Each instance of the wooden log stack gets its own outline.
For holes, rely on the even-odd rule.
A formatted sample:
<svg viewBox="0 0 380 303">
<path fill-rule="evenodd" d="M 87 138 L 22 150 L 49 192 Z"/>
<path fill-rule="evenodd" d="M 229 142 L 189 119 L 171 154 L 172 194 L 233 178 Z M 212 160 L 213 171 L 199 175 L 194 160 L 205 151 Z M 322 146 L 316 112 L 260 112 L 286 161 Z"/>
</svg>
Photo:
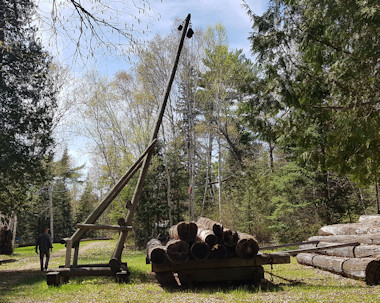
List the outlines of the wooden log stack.
<svg viewBox="0 0 380 303">
<path fill-rule="evenodd" d="M 169 228 L 169 239 L 166 243 L 154 238 L 147 243 L 147 261 L 152 264 L 152 270 L 159 268 L 160 272 L 163 268 L 167 267 L 173 270 L 180 267 L 184 264 L 190 264 L 196 270 L 199 266 L 204 267 L 207 262 L 211 262 L 213 266 L 219 262 L 221 266 L 228 260 L 233 260 L 238 265 L 240 260 L 246 265 L 246 260 L 252 260 L 257 254 L 259 250 L 258 242 L 253 236 L 226 228 L 222 224 L 201 216 L 196 222 L 181 222 Z"/>
<path fill-rule="evenodd" d="M 252 258 L 257 255 L 259 248 L 257 240 L 251 235 L 235 231 L 225 228 L 219 223 L 204 217 L 200 217 L 196 222 L 181 222 L 169 228 L 169 232 L 170 240 L 166 243 L 162 243 L 156 239 L 149 241 L 147 245 L 147 258 L 150 262 L 160 264 L 167 260 L 172 263 L 177 264 L 186 262 L 190 259 L 198 260 L 213 259 L 222 259 L 227 257 Z"/>
<path fill-rule="evenodd" d="M 357 245 L 318 250 L 316 253 L 301 253 L 297 255 L 297 259 L 298 263 L 311 266 L 348 277 L 358 279 L 365 280 L 368 285 L 376 285 L 380 284 L 380 214 L 373 216 L 361 216 L 358 223 L 340 224 L 330 225 L 322 227 L 319 231 L 318 236 L 314 236 L 308 239 L 310 241 L 319 241 L 315 244 L 311 244 L 303 245 L 302 248 L 311 248 L 315 247 L 322 248 L 336 244 L 352 242 L 357 242 Z"/>
<path fill-rule="evenodd" d="M 281 264 L 290 263 L 290 255 L 281 253 L 267 254 L 259 253 L 259 246 L 257 240 L 251 235 L 231 230 L 218 223 L 202 216 L 195 222 L 181 222 L 171 227 L 169 231 L 170 238 L 162 242 L 157 239 L 153 239 L 147 243 L 147 261 L 152 264 L 152 270 L 160 284 L 176 283 L 180 286 L 185 283 L 216 281 L 241 281 L 259 283 L 264 277 L 263 264 Z"/>
</svg>

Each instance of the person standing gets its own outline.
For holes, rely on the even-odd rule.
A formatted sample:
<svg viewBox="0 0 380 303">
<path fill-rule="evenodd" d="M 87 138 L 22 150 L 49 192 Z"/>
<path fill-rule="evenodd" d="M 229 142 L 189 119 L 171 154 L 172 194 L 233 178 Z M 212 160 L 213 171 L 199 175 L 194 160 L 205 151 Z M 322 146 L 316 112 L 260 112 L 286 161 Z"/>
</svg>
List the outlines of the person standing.
<svg viewBox="0 0 380 303">
<path fill-rule="evenodd" d="M 50 251 L 51 253 L 53 247 L 50 235 L 48 234 L 49 228 L 43 228 L 43 233 L 38 236 L 35 249 L 35 250 L 38 255 L 38 249 L 39 247 L 39 251 L 40 261 L 41 271 L 46 270 L 47 270 L 50 257 Z M 45 263 L 45 267 L 43 266 L 44 256 L 46 257 Z"/>
</svg>

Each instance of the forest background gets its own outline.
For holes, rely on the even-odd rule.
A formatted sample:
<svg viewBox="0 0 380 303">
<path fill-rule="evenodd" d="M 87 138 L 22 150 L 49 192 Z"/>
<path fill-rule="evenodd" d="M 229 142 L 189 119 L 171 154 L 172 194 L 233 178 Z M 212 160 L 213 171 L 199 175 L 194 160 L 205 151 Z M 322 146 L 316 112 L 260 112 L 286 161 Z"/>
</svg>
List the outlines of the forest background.
<svg viewBox="0 0 380 303">
<path fill-rule="evenodd" d="M 182 220 L 192 220 L 205 215 L 231 228 L 254 234 L 261 243 L 278 243 L 303 240 L 314 234 L 321 225 L 356 221 L 359 215 L 379 213 L 380 105 L 379 97 L 380 9 L 376 1 L 271 1 L 263 14 L 255 14 L 245 2 L 241 3 L 252 23 L 250 40 L 253 59 L 249 59 L 242 50 L 230 48 L 225 27 L 220 22 L 204 29 L 193 27 L 194 36 L 186 41 L 153 158 L 133 224 L 135 245 L 143 247 L 150 238 L 165 234 L 170 226 Z M 124 29 L 119 34 L 129 41 L 132 67 L 128 72 L 120 70 L 110 79 L 93 70 L 80 79 L 71 77 L 69 70 L 48 54 L 37 37 L 34 2 L 1 0 L 0 46 L 2 106 L 0 120 L 1 134 L 0 211 L 6 218 L 18 214 L 18 244 L 32 244 L 43 226 L 50 226 L 55 242 L 74 232 L 76 223 L 81 223 L 149 144 L 150 134 L 172 65 L 180 34 L 177 28 L 182 20 L 174 21 L 171 33 L 155 36 L 143 43 L 134 40 L 133 29 Z M 84 23 L 80 23 L 92 38 L 85 48 L 78 42 L 74 54 L 82 60 L 91 55 L 91 49 L 105 40 L 100 30 L 90 25 L 107 26 L 116 32 L 119 28 L 97 17 L 75 1 L 62 2 L 74 7 Z M 61 130 L 75 123 L 79 135 L 87 138 L 86 153 L 91 154 L 91 167 L 76 166 L 66 147 L 62 153 Z M 136 181 L 134 178 L 101 218 L 99 223 L 114 224 L 126 214 Z M 56 27 L 60 17 L 57 13 L 51 24 Z M 150 6 L 146 0 L 139 3 Z"/>
</svg>

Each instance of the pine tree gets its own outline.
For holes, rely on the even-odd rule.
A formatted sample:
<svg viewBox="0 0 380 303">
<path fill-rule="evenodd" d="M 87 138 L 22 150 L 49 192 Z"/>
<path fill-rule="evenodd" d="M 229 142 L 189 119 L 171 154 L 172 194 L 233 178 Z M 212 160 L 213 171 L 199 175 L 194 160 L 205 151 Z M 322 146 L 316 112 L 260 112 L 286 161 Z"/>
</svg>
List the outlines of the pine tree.
<svg viewBox="0 0 380 303">
<path fill-rule="evenodd" d="M 33 2 L 28 0 L 20 1 L 0 0 L 0 98 L 1 102 L 0 113 L 0 209 L 6 214 L 22 205 L 27 191 L 31 185 L 41 182 L 47 174 L 43 162 L 51 155 L 53 115 L 56 104 L 55 90 L 49 75 L 49 67 L 51 63 L 51 58 L 43 49 L 36 36 L 36 28 L 32 26 L 34 9 Z"/>
</svg>

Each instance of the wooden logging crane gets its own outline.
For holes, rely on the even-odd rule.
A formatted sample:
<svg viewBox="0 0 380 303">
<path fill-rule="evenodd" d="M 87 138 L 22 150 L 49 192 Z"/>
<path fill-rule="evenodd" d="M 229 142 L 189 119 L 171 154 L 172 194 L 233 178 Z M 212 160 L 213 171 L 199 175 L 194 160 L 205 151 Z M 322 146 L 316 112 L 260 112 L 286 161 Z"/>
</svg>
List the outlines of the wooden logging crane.
<svg viewBox="0 0 380 303">
<path fill-rule="evenodd" d="M 126 263 L 122 263 L 121 258 L 124 245 L 128 232 L 132 228 L 131 224 L 139 202 L 142 188 L 153 153 L 169 96 L 176 72 L 185 37 L 191 38 L 193 31 L 189 26 L 191 16 L 189 13 L 182 25 L 178 28 L 182 33 L 177 52 L 172 69 L 158 114 L 154 128 L 152 132 L 150 144 L 139 158 L 129 169 L 113 188 L 109 192 L 103 200 L 92 212 L 83 223 L 77 225 L 77 229 L 71 237 L 64 239 L 66 243 L 66 251 L 65 264 L 57 269 L 49 270 L 47 274 L 47 285 L 59 285 L 63 282 L 68 282 L 69 278 L 73 276 L 115 276 L 119 282 L 128 281 L 129 273 L 128 268 Z M 116 230 L 120 232 L 119 238 L 115 249 L 108 264 L 86 265 L 78 265 L 79 247 L 80 241 L 87 231 L 96 229 L 101 229 Z M 137 182 L 129 211 L 125 220 L 120 220 L 122 224 L 109 226 L 95 224 L 98 219 L 141 167 L 139 178 Z M 72 251 L 74 248 L 74 253 L 72 258 Z"/>
</svg>

